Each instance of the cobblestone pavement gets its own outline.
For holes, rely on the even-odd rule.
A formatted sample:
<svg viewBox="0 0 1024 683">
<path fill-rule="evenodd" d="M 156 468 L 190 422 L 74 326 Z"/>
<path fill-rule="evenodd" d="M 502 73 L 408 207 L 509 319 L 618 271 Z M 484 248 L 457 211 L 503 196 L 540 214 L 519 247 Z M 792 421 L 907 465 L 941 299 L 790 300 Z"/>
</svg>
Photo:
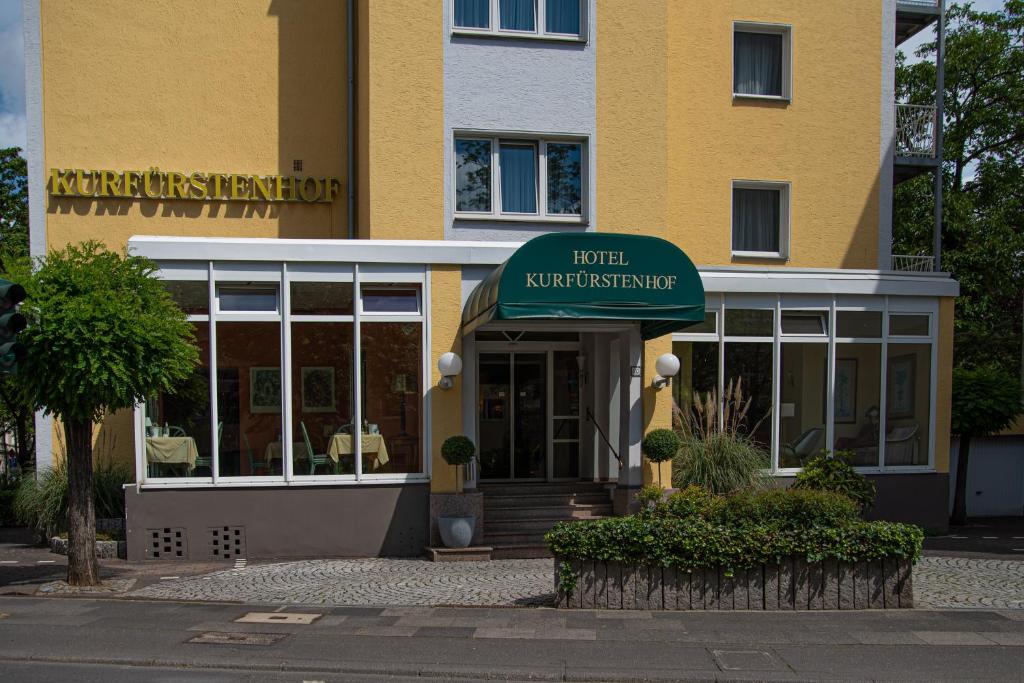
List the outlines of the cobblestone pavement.
<svg viewBox="0 0 1024 683">
<path fill-rule="evenodd" d="M 925 556 L 914 569 L 914 587 L 915 597 L 919 605 L 936 608 L 977 608 L 1024 609 L 1024 561 Z"/>
<path fill-rule="evenodd" d="M 384 606 L 435 605 L 513 606 L 551 604 L 554 567 L 550 559 L 454 563 L 434 563 L 420 560 L 356 559 L 352 560 L 315 560 L 258 565 L 163 581 L 128 593 L 133 597 L 193 600 Z M 954 608 L 1024 609 L 1024 561 L 924 557 L 915 569 L 914 586 L 917 603 L 921 607 Z"/>
<path fill-rule="evenodd" d="M 129 593 L 133 597 L 308 604 L 369 605 L 445 605 L 504 606 L 550 604 L 553 599 L 553 560 L 501 560 L 485 562 L 437 563 L 420 560 L 380 559 L 354 559 L 350 560 L 314 560 L 258 565 L 165 581 Z"/>
</svg>

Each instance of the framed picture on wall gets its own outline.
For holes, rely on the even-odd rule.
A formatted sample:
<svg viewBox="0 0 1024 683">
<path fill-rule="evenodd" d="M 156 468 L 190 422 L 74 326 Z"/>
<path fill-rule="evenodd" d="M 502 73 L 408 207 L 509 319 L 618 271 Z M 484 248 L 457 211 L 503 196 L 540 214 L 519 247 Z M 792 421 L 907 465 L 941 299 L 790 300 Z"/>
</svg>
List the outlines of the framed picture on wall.
<svg viewBox="0 0 1024 683">
<path fill-rule="evenodd" d="M 856 395 L 857 379 L 857 359 L 836 359 L 834 394 L 834 418 L 836 423 L 855 423 L 857 419 L 857 399 Z"/>
<path fill-rule="evenodd" d="M 336 412 L 335 383 L 335 369 L 332 365 L 325 367 L 301 367 L 301 412 L 306 413 L 331 413 Z"/>
<path fill-rule="evenodd" d="M 281 413 L 281 376 L 279 367 L 250 367 L 250 413 Z"/>
<path fill-rule="evenodd" d="M 890 358 L 888 364 L 887 399 L 887 416 L 893 418 L 909 418 L 915 415 L 916 356 L 912 354 Z"/>
</svg>

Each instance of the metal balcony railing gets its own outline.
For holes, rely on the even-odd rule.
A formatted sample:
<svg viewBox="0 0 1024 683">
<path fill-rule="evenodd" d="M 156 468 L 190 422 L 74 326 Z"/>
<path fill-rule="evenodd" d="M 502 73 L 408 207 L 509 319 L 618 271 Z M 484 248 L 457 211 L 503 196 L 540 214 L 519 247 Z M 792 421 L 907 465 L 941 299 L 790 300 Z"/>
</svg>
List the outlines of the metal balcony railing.
<svg viewBox="0 0 1024 683">
<path fill-rule="evenodd" d="M 896 271 L 911 272 L 930 272 L 934 270 L 934 256 L 909 255 L 892 255 L 892 270 Z"/>
<path fill-rule="evenodd" d="M 938 8 L 939 4 L 939 0 L 897 0 L 897 5 L 906 5 L 930 8 Z"/>
<path fill-rule="evenodd" d="M 936 134 L 936 107 L 932 105 L 898 104 L 896 106 L 895 139 L 895 152 L 897 156 L 923 157 L 932 158 L 936 156 L 935 142 Z"/>
</svg>

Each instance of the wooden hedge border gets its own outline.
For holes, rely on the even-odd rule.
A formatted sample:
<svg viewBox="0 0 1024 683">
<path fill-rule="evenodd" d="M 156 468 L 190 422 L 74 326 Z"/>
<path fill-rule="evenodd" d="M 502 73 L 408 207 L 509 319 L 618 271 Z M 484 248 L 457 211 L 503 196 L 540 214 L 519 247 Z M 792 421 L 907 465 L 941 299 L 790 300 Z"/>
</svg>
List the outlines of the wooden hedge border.
<svg viewBox="0 0 1024 683">
<path fill-rule="evenodd" d="M 722 568 L 697 569 L 692 572 L 657 566 L 635 565 L 596 561 L 569 561 L 577 584 L 568 594 L 561 588 L 560 565 L 568 561 L 555 558 L 556 606 L 562 608 L 648 610 L 835 610 L 913 608 L 912 563 L 908 558 L 891 557 L 880 560 L 850 563 L 833 560 L 810 563 L 803 558 L 789 557 L 780 562 L 734 572 L 733 576 L 727 576 Z"/>
</svg>

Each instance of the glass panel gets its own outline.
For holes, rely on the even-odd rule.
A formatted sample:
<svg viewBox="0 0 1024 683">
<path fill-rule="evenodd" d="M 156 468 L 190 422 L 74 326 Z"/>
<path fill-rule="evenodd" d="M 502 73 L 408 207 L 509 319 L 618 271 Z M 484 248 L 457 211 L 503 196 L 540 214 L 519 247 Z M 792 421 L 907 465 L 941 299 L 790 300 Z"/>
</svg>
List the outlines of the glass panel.
<svg viewBox="0 0 1024 683">
<path fill-rule="evenodd" d="M 536 147 L 532 144 L 502 142 L 499 149 L 502 212 L 533 214 L 537 213 L 537 178 Z"/>
<path fill-rule="evenodd" d="M 929 336 L 929 317 L 926 315 L 890 315 L 889 330 L 889 336 Z"/>
<path fill-rule="evenodd" d="M 781 334 L 796 335 L 828 335 L 828 312 L 822 311 L 788 311 L 782 313 L 781 326 Z"/>
<path fill-rule="evenodd" d="M 780 398 L 780 434 L 779 467 L 784 468 L 802 467 L 808 460 L 817 455 L 827 446 L 825 431 L 826 415 L 827 361 L 828 345 L 824 343 L 786 343 L 781 345 Z"/>
<path fill-rule="evenodd" d="M 573 143 L 548 143 L 546 147 L 548 196 L 547 209 L 549 214 L 572 215 L 581 215 L 582 206 L 581 195 L 581 145 Z"/>
<path fill-rule="evenodd" d="M 271 444 L 281 441 L 282 425 L 280 322 L 217 322 L 217 392 L 220 476 L 268 476 L 272 474 L 267 455 L 272 449 Z"/>
<path fill-rule="evenodd" d="M 479 379 L 478 430 L 479 445 L 480 479 L 506 479 L 511 477 L 511 415 L 509 399 L 511 392 L 511 355 L 506 353 L 480 353 L 478 375 Z"/>
<path fill-rule="evenodd" d="M 471 28 L 489 28 L 489 0 L 455 0 L 455 10 L 454 23 L 456 27 Z"/>
<path fill-rule="evenodd" d="M 353 411 L 353 324 L 348 322 L 293 322 L 291 326 L 292 436 L 293 471 L 295 475 L 354 474 Z M 266 454 L 271 471 L 281 472 L 282 445 L 277 443 L 268 448 Z"/>
<path fill-rule="evenodd" d="M 563 34 L 580 35 L 580 0 L 546 0 L 545 22 L 546 32 Z"/>
<path fill-rule="evenodd" d="M 688 327 L 680 331 L 687 334 L 703 333 L 717 334 L 717 312 L 713 311 L 705 311 L 705 321 Z"/>
<path fill-rule="evenodd" d="M 926 465 L 928 461 L 928 436 L 930 429 L 930 374 L 931 346 L 927 344 L 892 344 L 888 346 L 887 369 L 887 391 L 885 462 L 886 466 L 913 465 Z"/>
<path fill-rule="evenodd" d="M 579 418 L 572 419 L 554 419 L 553 433 L 553 440 L 568 440 L 579 439 Z"/>
<path fill-rule="evenodd" d="M 418 291 L 414 289 L 364 289 L 362 291 L 362 311 L 368 313 L 408 313 L 415 314 L 419 312 Z"/>
<path fill-rule="evenodd" d="M 741 336 L 774 337 L 774 311 L 770 310 L 740 309 L 725 309 L 725 336 Z"/>
<path fill-rule="evenodd" d="M 290 286 L 290 299 L 291 313 L 299 315 L 351 315 L 353 311 L 353 285 L 349 282 L 292 282 Z"/>
<path fill-rule="evenodd" d="M 847 451 L 851 463 L 857 466 L 877 466 L 879 459 L 881 344 L 837 344 L 834 389 L 835 451 Z"/>
<path fill-rule="evenodd" d="M 734 37 L 734 92 L 740 94 L 772 96 L 782 96 L 782 81 L 783 35 L 777 34 L 736 31 Z"/>
<path fill-rule="evenodd" d="M 518 479 L 523 478 L 546 478 L 547 420 L 546 395 L 546 353 L 517 353 L 513 355 L 514 371 L 514 477 Z"/>
<path fill-rule="evenodd" d="M 755 442 L 767 450 L 771 445 L 772 371 L 772 343 L 726 343 L 724 361 L 726 398 L 725 416 L 727 423 L 736 417 L 739 425 L 738 432 L 751 436 Z M 744 417 L 739 418 L 735 411 L 746 405 L 749 400 L 750 405 Z"/>
<path fill-rule="evenodd" d="M 194 323 L 196 344 L 199 348 L 200 362 L 192 376 L 174 388 L 173 392 L 163 393 L 147 400 L 144 406 L 146 477 L 212 477 L 212 448 L 210 408 L 209 323 Z"/>
<path fill-rule="evenodd" d="M 420 438 L 422 432 L 420 378 L 423 366 L 422 335 L 422 323 L 377 322 L 361 322 L 363 421 L 363 472 L 375 474 L 392 473 L 422 473 Z"/>
<path fill-rule="evenodd" d="M 577 361 L 578 351 L 554 351 L 553 356 L 553 401 L 552 414 L 556 416 L 579 416 L 580 385 L 579 380 L 579 367 Z"/>
<path fill-rule="evenodd" d="M 779 253 L 780 247 L 781 190 L 776 189 L 760 189 L 737 187 L 733 189 L 733 210 L 732 221 L 733 227 L 732 250 L 739 252 L 752 252 Z"/>
<path fill-rule="evenodd" d="M 189 314 L 200 315 L 209 313 L 209 293 L 207 281 L 164 281 L 165 286 L 172 298 L 185 313 Z"/>
<path fill-rule="evenodd" d="M 718 403 L 717 392 L 719 346 L 717 342 L 673 342 L 672 351 L 680 360 L 680 371 L 673 383 L 675 400 L 677 411 L 672 420 L 678 426 L 683 427 L 682 421 L 692 415 L 694 402 L 699 401 L 703 404 L 709 400 L 713 405 Z"/>
<path fill-rule="evenodd" d="M 456 212 L 491 212 L 491 166 L 492 152 L 490 140 L 458 139 L 455 142 L 456 166 Z"/>
<path fill-rule="evenodd" d="M 500 28 L 504 30 L 525 31 L 535 31 L 535 0 L 500 0 L 499 8 L 500 14 Z"/>
<path fill-rule="evenodd" d="M 250 312 L 277 312 L 277 287 L 263 287 L 259 288 L 218 286 L 219 311 Z"/>
<path fill-rule="evenodd" d="M 574 479 L 579 478 L 579 442 L 553 443 L 553 469 L 552 473 L 554 478 L 570 478 Z"/>
<path fill-rule="evenodd" d="M 836 336 L 850 338 L 880 338 L 882 334 L 882 313 L 878 311 L 837 311 Z"/>
</svg>

